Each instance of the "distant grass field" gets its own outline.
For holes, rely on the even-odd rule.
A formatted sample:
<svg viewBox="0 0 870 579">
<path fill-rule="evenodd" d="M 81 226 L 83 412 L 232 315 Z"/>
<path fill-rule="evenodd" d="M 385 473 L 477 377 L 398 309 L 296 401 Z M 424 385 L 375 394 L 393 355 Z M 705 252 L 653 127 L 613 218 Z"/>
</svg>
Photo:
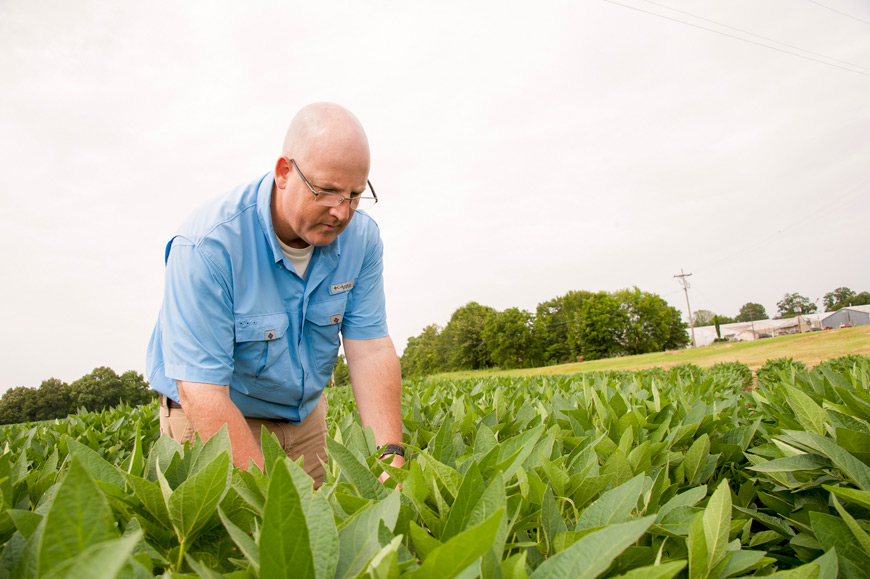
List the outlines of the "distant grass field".
<svg viewBox="0 0 870 579">
<path fill-rule="evenodd" d="M 690 349 L 590 361 L 537 368 L 512 370 L 487 370 L 446 373 L 435 375 L 440 378 L 468 378 L 490 376 L 527 376 L 545 374 L 568 374 L 608 370 L 637 370 L 652 367 L 666 368 L 685 363 L 692 363 L 701 367 L 708 367 L 720 362 L 738 361 L 756 369 L 770 359 L 787 357 L 804 362 L 810 368 L 825 360 L 849 354 L 870 355 L 870 326 L 864 326 L 762 339 L 752 342 L 725 343 Z"/>
</svg>

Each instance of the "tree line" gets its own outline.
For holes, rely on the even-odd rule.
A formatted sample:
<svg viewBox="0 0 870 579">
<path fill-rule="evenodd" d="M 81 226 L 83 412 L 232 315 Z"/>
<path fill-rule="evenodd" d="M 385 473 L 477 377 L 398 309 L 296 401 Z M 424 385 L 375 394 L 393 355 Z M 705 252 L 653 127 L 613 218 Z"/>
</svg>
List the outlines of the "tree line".
<svg viewBox="0 0 870 579">
<path fill-rule="evenodd" d="M 435 324 L 428 325 L 418 336 L 409 339 L 401 358 L 403 376 L 411 377 L 464 369 L 536 367 L 570 362 L 677 349 L 688 345 L 687 324 L 682 321 L 680 311 L 670 306 L 660 296 L 634 288 L 611 292 L 573 291 L 537 305 L 535 313 L 513 307 L 500 311 L 473 301 L 457 309 L 443 328 Z"/>
<path fill-rule="evenodd" d="M 142 374 L 132 371 L 128 371 L 119 376 L 109 367 L 98 367 L 88 374 L 69 384 L 55 378 L 44 380 L 38 388 L 22 386 L 9 389 L 0 398 L 0 424 L 7 424 L 63 418 L 74 413 L 80 408 L 92 411 L 98 411 L 115 406 L 122 402 L 135 406 L 151 402 L 158 394 L 149 387 Z"/>
<path fill-rule="evenodd" d="M 768 315 L 761 304 L 750 302 L 742 306 L 737 316 L 731 317 L 703 309 L 697 310 L 693 315 L 693 326 L 699 327 L 757 320 L 768 319 Z M 833 312 L 848 306 L 870 305 L 870 292 L 865 291 L 858 293 L 847 287 L 841 287 L 824 294 L 822 301 L 826 312 Z M 777 302 L 777 313 L 774 319 L 784 319 L 818 312 L 818 305 L 807 297 L 795 292 L 785 294 L 782 300 Z"/>
</svg>

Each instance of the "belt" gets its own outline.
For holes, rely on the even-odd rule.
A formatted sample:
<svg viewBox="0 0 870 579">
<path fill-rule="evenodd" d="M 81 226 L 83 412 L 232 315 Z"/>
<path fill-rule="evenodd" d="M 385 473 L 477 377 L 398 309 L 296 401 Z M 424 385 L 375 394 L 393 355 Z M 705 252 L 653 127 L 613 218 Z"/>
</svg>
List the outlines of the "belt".
<svg viewBox="0 0 870 579">
<path fill-rule="evenodd" d="M 182 409 L 182 407 L 179 403 L 172 399 L 166 396 L 161 394 L 160 399 L 161 405 L 166 407 L 170 409 Z"/>
<path fill-rule="evenodd" d="M 179 403 L 168 397 L 161 394 L 160 396 L 161 402 L 161 406 L 167 409 L 184 409 Z M 279 418 L 257 418 L 257 420 L 262 420 L 270 422 L 279 423 L 291 423 L 291 420 L 287 419 Z"/>
</svg>

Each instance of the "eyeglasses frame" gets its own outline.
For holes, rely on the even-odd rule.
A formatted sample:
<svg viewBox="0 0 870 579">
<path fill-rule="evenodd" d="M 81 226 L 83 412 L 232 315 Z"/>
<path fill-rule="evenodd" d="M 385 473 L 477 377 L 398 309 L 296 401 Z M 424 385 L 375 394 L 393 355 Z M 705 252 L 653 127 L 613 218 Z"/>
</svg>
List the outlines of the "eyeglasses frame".
<svg viewBox="0 0 870 579">
<path fill-rule="evenodd" d="M 301 179 L 315 197 L 315 202 L 319 195 L 325 195 L 337 197 L 342 200 L 336 205 L 321 205 L 325 207 L 340 207 L 344 201 L 347 201 L 353 210 L 356 211 L 356 208 L 352 206 L 352 201 L 357 201 L 357 208 L 363 199 L 374 200 L 376 205 L 378 202 L 378 198 L 370 180 L 367 179 L 367 184 L 372 193 L 371 197 L 361 195 L 357 197 L 345 197 L 337 193 L 321 191 L 316 191 L 301 171 L 293 158 L 287 158 L 293 166 Z"/>
</svg>

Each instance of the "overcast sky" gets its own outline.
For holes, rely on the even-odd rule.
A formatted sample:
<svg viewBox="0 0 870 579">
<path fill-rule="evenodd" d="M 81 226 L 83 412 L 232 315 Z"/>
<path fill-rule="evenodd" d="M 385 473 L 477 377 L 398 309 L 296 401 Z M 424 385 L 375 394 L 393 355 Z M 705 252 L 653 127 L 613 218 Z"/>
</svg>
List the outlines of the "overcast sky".
<svg viewBox="0 0 870 579">
<path fill-rule="evenodd" d="M 673 274 L 692 272 L 691 307 L 733 316 L 746 301 L 761 302 L 772 316 L 785 292 L 798 292 L 813 300 L 840 286 L 870 291 L 867 251 L 870 212 L 870 4 L 863 0 L 640 0 L 553 2 L 167 2 L 1 0 L 0 5 L 0 241 L 3 262 L 0 388 L 35 386 L 51 376 L 70 382 L 100 366 L 144 372 L 146 347 L 162 298 L 164 246 L 186 215 L 205 201 L 272 169 L 288 123 L 301 105 L 330 100 L 350 108 L 366 126 L 373 153 L 371 177 L 381 201 L 373 211 L 384 237 L 388 320 L 398 352 L 429 323 L 445 324 L 454 310 L 472 300 L 500 310 L 514 306 L 526 309 L 571 290 L 612 291 L 637 285 L 685 312 L 685 298 Z"/>
</svg>

